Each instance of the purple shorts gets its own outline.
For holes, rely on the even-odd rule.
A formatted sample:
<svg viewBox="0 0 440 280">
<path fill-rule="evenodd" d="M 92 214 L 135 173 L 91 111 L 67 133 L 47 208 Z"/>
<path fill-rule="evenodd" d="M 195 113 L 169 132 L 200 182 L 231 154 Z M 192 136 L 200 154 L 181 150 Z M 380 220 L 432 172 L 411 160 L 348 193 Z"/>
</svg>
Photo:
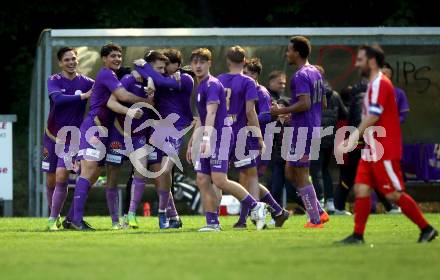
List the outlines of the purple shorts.
<svg viewBox="0 0 440 280">
<path fill-rule="evenodd" d="M 310 167 L 310 162 L 309 157 L 312 147 L 312 136 L 313 128 L 308 128 L 307 133 L 298 131 L 298 127 L 294 127 L 292 141 L 290 149 L 289 159 L 287 161 L 290 166 L 297 167 Z"/>
<path fill-rule="evenodd" d="M 76 155 L 71 157 L 66 156 L 63 158 L 58 157 L 55 151 L 56 144 L 55 140 L 47 135 L 47 133 L 44 133 L 43 140 L 42 159 L 42 163 L 41 167 L 43 172 L 51 173 L 55 173 L 57 168 L 66 168 L 69 170 L 73 170 L 73 165 L 70 169 L 66 166 L 66 162 L 69 161 L 73 164 L 76 159 Z M 65 144 L 65 152 L 68 152 L 69 148 L 69 142 Z"/>
<path fill-rule="evenodd" d="M 255 150 L 259 150 L 259 148 L 258 139 L 253 137 L 252 138 L 248 138 L 249 145 L 250 149 Z M 271 160 L 263 160 L 262 161 L 261 156 L 260 154 L 255 158 L 256 166 L 260 167 L 261 166 L 268 166 L 270 161 Z"/>
<path fill-rule="evenodd" d="M 212 157 L 196 159 L 194 164 L 194 168 L 196 172 L 205 174 L 209 175 L 213 172 L 228 173 L 229 162 L 228 158 L 230 154 L 230 148 L 232 145 L 233 140 L 231 138 L 231 143 L 229 143 L 229 147 L 225 147 L 225 150 L 221 150 L 221 136 L 218 136 L 217 142 L 216 142 L 214 151 L 211 156 Z"/>
<path fill-rule="evenodd" d="M 125 142 L 124 136 L 122 135 L 123 131 L 121 131 L 113 125 L 110 129 L 109 132 L 108 142 L 107 146 L 106 163 L 109 164 L 118 166 L 122 165 L 124 160 L 128 159 L 128 157 L 122 154 L 117 151 L 118 149 L 123 150 L 127 149 Z M 131 136 L 128 140 L 132 142 L 133 151 L 142 148 L 146 143 L 146 136 L 141 134 L 137 134 Z"/>
<path fill-rule="evenodd" d="M 230 151 L 230 155 L 229 159 L 230 161 L 234 166 L 237 170 L 242 170 L 258 166 L 257 165 L 256 156 L 250 155 L 249 152 L 251 150 L 258 150 L 258 140 L 255 138 L 250 138 L 249 136 L 246 138 L 244 155 L 247 155 L 243 158 L 239 159 L 237 158 L 236 149 L 237 145 L 243 145 L 243 143 L 238 143 L 238 136 L 239 135 L 235 134 L 233 136 L 234 140 L 232 143 Z"/>
</svg>

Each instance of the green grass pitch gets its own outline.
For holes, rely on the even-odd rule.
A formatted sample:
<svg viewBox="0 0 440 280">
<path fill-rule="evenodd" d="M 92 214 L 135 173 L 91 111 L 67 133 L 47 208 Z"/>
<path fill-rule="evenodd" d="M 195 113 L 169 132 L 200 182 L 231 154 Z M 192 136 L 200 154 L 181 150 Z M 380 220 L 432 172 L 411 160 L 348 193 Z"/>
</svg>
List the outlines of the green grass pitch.
<svg viewBox="0 0 440 280">
<path fill-rule="evenodd" d="M 223 231 L 219 233 L 199 233 L 195 231 L 204 224 L 204 218 L 200 216 L 183 217 L 184 229 L 159 231 L 156 217 L 140 218 L 140 230 L 111 231 L 109 217 L 90 217 L 86 219 L 97 228 L 97 232 L 77 232 L 71 231 L 45 232 L 46 220 L 38 218 L 0 218 L 0 279 L 181 279 L 299 279 L 303 280 L 318 279 L 424 279 L 440 279 L 440 239 L 428 244 L 416 244 L 419 232 L 416 226 L 401 215 L 371 215 L 367 227 L 365 246 L 348 247 L 332 245 L 334 241 L 344 238 L 352 231 L 353 217 L 332 217 L 324 229 L 304 229 L 305 216 L 292 216 L 281 229 L 270 229 L 257 232 L 253 230 L 237 231 L 231 228 L 237 217 L 221 217 Z M 427 214 L 430 223 L 439 228 L 440 214 Z"/>
</svg>

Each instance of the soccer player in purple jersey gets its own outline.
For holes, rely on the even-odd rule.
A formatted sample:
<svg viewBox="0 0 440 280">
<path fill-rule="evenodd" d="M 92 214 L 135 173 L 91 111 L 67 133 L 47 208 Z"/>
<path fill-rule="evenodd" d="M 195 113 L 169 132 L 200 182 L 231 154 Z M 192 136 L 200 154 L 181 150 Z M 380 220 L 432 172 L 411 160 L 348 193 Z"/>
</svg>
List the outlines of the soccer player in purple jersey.
<svg viewBox="0 0 440 280">
<path fill-rule="evenodd" d="M 120 68 L 122 61 L 122 48 L 114 44 L 107 44 L 101 48 L 101 56 L 104 66 L 97 74 L 90 101 L 90 110 L 87 116 L 82 123 L 80 129 L 81 133 L 80 148 L 78 157 L 81 161 L 81 172 L 76 184 L 74 196 L 73 208 L 73 212 L 69 218 L 71 228 L 77 230 L 94 230 L 83 219 L 85 205 L 90 187 L 95 183 L 101 171 L 101 168 L 105 161 L 108 130 L 113 123 L 114 119 L 114 112 L 128 115 L 133 118 L 140 118 L 143 114 L 142 109 L 130 109 L 114 101 L 116 100 L 132 104 L 134 103 L 147 101 L 146 97 L 139 97 L 127 91 L 117 78 L 115 71 Z"/>
<path fill-rule="evenodd" d="M 259 121 L 261 132 L 264 139 L 265 133 L 265 129 L 266 125 L 271 121 L 270 109 L 271 105 L 271 97 L 267 89 L 262 85 L 258 83 L 258 79 L 262 71 L 262 66 L 260 58 L 252 58 L 247 60 L 243 70 L 243 74 L 250 77 L 255 80 L 258 98 L 255 108 Z M 257 162 L 259 177 L 266 172 L 268 161 L 262 160 L 259 155 L 256 160 Z M 261 166 L 261 171 L 259 170 Z"/>
<path fill-rule="evenodd" d="M 230 126 L 230 120 L 227 115 L 225 90 L 219 80 L 210 74 L 211 60 L 211 52 L 205 48 L 201 48 L 193 51 L 190 59 L 192 69 L 195 74 L 197 79 L 196 96 L 196 104 L 200 117 L 197 121 L 196 128 L 189 142 L 187 150 L 187 158 L 188 162 L 193 161 L 197 175 L 197 185 L 201 192 L 202 202 L 205 213 L 207 225 L 199 230 L 200 232 L 213 231 L 220 231 L 220 226 L 218 216 L 218 209 L 221 196 L 217 191 L 213 184 L 219 189 L 231 194 L 241 201 L 241 206 L 245 211 L 250 210 L 252 219 L 256 221 L 258 230 L 263 228 L 266 214 L 265 204 L 257 201 L 239 184 L 228 179 L 227 175 L 229 151 L 232 134 Z"/>
<path fill-rule="evenodd" d="M 117 185 L 119 174 L 123 161 L 127 159 L 130 154 L 120 154 L 117 149 L 127 150 L 125 141 L 130 140 L 134 148 L 132 152 L 145 148 L 150 148 L 144 146 L 147 142 L 146 137 L 148 129 L 147 128 L 136 131 L 149 117 L 149 109 L 143 108 L 143 114 L 141 118 L 132 120 L 130 135 L 130 139 L 127 139 L 127 134 L 124 123 L 126 120 L 126 114 L 117 114 L 114 122 L 109 131 L 109 135 L 106 159 L 107 171 L 107 185 L 106 192 L 107 202 L 112 221 L 112 229 L 119 229 L 126 226 L 133 228 L 139 228 L 136 216 L 136 210 L 143 194 L 146 179 L 142 173 L 134 166 L 134 171 L 131 190 L 131 196 L 129 210 L 123 225 L 119 224 L 119 203 L 119 199 Z M 140 97 L 145 97 L 146 90 L 148 94 L 147 102 L 153 105 L 154 91 L 145 78 L 138 82 L 132 73 L 131 75 L 125 75 L 120 81 L 126 90 Z M 168 59 L 160 53 L 151 53 L 147 60 L 152 65 L 155 70 L 159 72 L 164 72 L 165 65 Z M 141 157 L 141 165 L 147 168 L 147 157 Z M 131 104 L 123 104 L 123 106 L 129 107 Z"/>
<path fill-rule="evenodd" d="M 180 131 L 191 124 L 192 120 L 192 116 L 190 108 L 190 98 L 193 86 L 193 79 L 187 74 L 181 75 L 177 70 L 181 63 L 181 54 L 176 50 L 170 49 L 165 52 L 169 55 L 167 56 L 157 51 L 151 50 L 147 55 L 144 60 L 136 60 L 136 71 L 142 78 L 147 79 L 151 78 L 154 82 L 157 92 L 155 99 L 155 106 L 158 110 L 162 119 L 167 119 L 172 113 L 178 118 L 174 124 L 174 131 Z M 178 158 L 178 154 L 183 139 L 178 137 L 169 136 L 163 137 L 163 132 L 155 130 L 161 126 L 161 125 L 150 130 L 152 134 L 148 137 L 150 141 L 154 141 L 153 137 L 155 133 L 161 135 L 165 143 L 161 143 L 162 149 L 157 147 L 148 155 L 148 159 L 151 170 L 161 174 L 154 180 L 156 185 L 159 198 L 159 207 L 158 211 L 159 225 L 160 229 L 173 228 L 180 228 L 182 224 L 175 208 L 174 201 L 170 192 L 172 181 L 171 173 L 174 163 L 171 158 Z M 164 67 L 167 75 L 163 75 L 165 71 L 157 72 L 148 61 L 148 57 L 153 53 L 158 53 L 167 58 L 168 64 Z M 169 56 L 174 62 L 169 62 Z M 162 126 L 165 131 L 168 128 Z M 161 150 L 166 149 L 166 151 Z"/>
<path fill-rule="evenodd" d="M 174 163 L 168 154 L 158 149 L 149 155 L 153 156 L 149 163 L 153 172 L 159 172 L 162 168 L 163 172 L 155 179 L 155 183 L 159 198 L 159 207 L 158 211 L 159 223 L 159 228 L 178 228 L 182 227 L 182 223 L 175 206 L 171 190 L 172 184 L 172 171 Z M 163 119 L 174 113 L 180 117 L 174 124 L 175 128 L 180 132 L 191 125 L 193 121 L 193 117 L 190 104 L 191 96 L 194 85 L 194 79 L 188 74 L 180 74 L 180 81 L 181 85 L 179 90 L 167 87 L 157 87 L 155 97 L 155 106 Z M 166 75 L 171 76 L 178 72 L 182 64 L 182 55 L 180 51 L 176 49 L 166 49 L 163 53 L 169 60 L 165 68 Z M 177 158 L 183 142 L 183 138 L 176 139 L 170 136 L 166 140 L 173 148 L 176 153 Z"/>
<path fill-rule="evenodd" d="M 395 86 L 395 91 L 396 99 L 399 115 L 400 123 L 404 123 L 410 110 L 409 105 L 406 94 L 405 93 L 402 89 Z M 391 80 L 393 75 L 393 71 L 391 66 L 389 63 L 385 63 L 383 68 L 381 69 L 383 74 L 385 75 Z"/>
<path fill-rule="evenodd" d="M 286 163 L 286 176 L 293 184 L 297 189 L 303 201 L 310 220 L 305 225 L 306 228 L 322 228 L 324 223 L 329 220 L 329 216 L 321 207 L 317 199 L 314 188 L 309 178 L 309 168 L 310 164 L 309 157 L 312 152 L 316 153 L 311 147 L 311 140 L 317 136 L 313 133 L 315 127 L 318 131 L 321 124 L 321 114 L 325 101 L 323 83 L 323 79 L 319 71 L 313 65 L 309 64 L 308 59 L 311 52 L 311 45 L 308 39 L 302 36 L 296 36 L 290 38 L 286 55 L 289 64 L 298 66 L 298 70 L 292 75 L 290 86 L 292 97 L 290 106 L 283 108 L 279 108 L 276 104 L 270 109 L 273 115 L 291 114 L 291 125 L 293 129 L 293 134 L 289 157 Z M 302 133 L 305 128 L 306 132 Z"/>
<path fill-rule="evenodd" d="M 261 132 L 263 137 L 265 137 L 265 130 L 266 126 L 271 120 L 270 108 L 271 106 L 271 96 L 268 90 L 262 85 L 258 83 L 259 76 L 261 75 L 262 69 L 263 67 L 259 58 L 252 58 L 247 60 L 243 70 L 243 74 L 252 78 L 256 82 L 256 86 L 258 98 L 255 108 L 258 117 L 258 121 L 260 125 Z M 271 211 L 272 216 L 275 223 L 275 227 L 281 227 L 288 218 L 290 214 L 285 210 L 283 210 L 282 215 L 277 215 L 276 211 Z M 261 160 L 261 154 L 256 158 L 256 162 L 258 170 L 258 176 L 261 177 L 266 173 L 269 160 Z M 258 143 L 254 137 L 249 139 L 252 149 L 258 149 Z M 267 189 L 260 183 L 260 190 L 264 193 Z M 262 200 L 268 200 L 267 204 L 271 203 L 270 197 L 268 197 Z"/>
<path fill-rule="evenodd" d="M 239 171 L 239 183 L 244 186 L 254 198 L 269 205 L 270 212 L 277 222 L 278 228 L 288 219 L 288 212 L 282 209 L 265 187 L 259 184 L 256 160 L 256 155 L 251 155 L 249 150 L 257 150 L 260 154 L 264 146 L 263 135 L 254 135 L 254 137 L 247 137 L 240 139 L 239 135 L 240 131 L 246 130 L 247 125 L 259 128 L 259 122 L 255 107 L 255 103 L 258 99 L 256 83 L 252 78 L 243 74 L 245 59 L 245 50 L 239 46 L 233 46 L 227 52 L 226 56 L 229 73 L 222 74 L 217 77 L 225 88 L 226 96 L 226 105 L 229 117 L 233 120 L 232 129 L 235 140 L 231 149 L 231 159 L 235 168 Z M 246 228 L 246 221 L 249 214 L 248 209 L 242 209 L 239 220 L 233 227 L 239 229 Z M 240 147 L 244 152 L 249 154 L 243 157 L 238 155 Z M 245 132 L 246 137 L 248 132 Z"/>
<path fill-rule="evenodd" d="M 93 80 L 77 72 L 77 68 L 78 62 L 76 49 L 69 47 L 62 47 L 57 51 L 58 64 L 62 72 L 53 75 L 48 79 L 47 84 L 50 102 L 50 109 L 44 136 L 43 139 L 43 146 L 42 169 L 46 174 L 46 192 L 50 214 L 47 228 L 52 231 L 60 229 L 61 223 L 59 216 L 67 196 L 67 183 L 70 169 L 66 168 L 65 158 L 59 158 L 55 152 L 55 146 L 57 141 L 65 141 L 65 148 L 64 152 L 68 152 L 71 139 L 74 135 L 67 135 L 66 139 L 57 139 L 58 132 L 65 126 L 73 126 L 79 128 L 83 119 L 88 98 L 91 96 L 91 89 L 94 83 Z M 73 163 L 72 157 L 69 158 L 69 164 Z"/>
</svg>

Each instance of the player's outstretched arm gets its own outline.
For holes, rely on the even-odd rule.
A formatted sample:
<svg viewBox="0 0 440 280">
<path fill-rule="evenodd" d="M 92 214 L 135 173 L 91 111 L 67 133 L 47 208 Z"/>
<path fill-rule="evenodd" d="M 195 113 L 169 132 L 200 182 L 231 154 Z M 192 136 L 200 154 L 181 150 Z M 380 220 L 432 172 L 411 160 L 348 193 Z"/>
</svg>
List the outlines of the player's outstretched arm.
<svg viewBox="0 0 440 280">
<path fill-rule="evenodd" d="M 150 64 L 146 63 L 143 66 L 135 65 L 135 69 L 144 79 L 148 79 L 148 77 L 151 77 L 157 87 L 165 87 L 172 88 L 178 90 L 180 90 L 180 82 L 175 79 L 171 77 L 166 77 L 157 72 L 152 68 Z"/>
<path fill-rule="evenodd" d="M 63 94 L 60 92 L 55 92 L 50 95 L 50 97 L 56 106 L 57 105 L 58 107 L 59 105 L 63 105 L 71 103 L 76 103 L 89 98 L 91 94 L 91 92 L 81 93 L 83 94 L 77 95 L 69 95 Z"/>
<path fill-rule="evenodd" d="M 119 103 L 116 97 L 112 94 L 109 99 L 107 103 L 107 107 L 116 113 L 126 115 L 131 117 L 132 118 L 138 119 L 143 115 L 143 111 L 140 109 L 131 109 Z"/>
<path fill-rule="evenodd" d="M 116 97 L 112 94 L 109 98 L 108 102 L 107 103 L 107 107 L 116 113 L 125 115 L 127 112 L 129 108 L 119 103 Z"/>
<path fill-rule="evenodd" d="M 293 113 L 297 113 L 309 110 L 311 107 L 311 102 L 310 97 L 308 94 L 298 95 L 298 101 L 290 106 L 282 108 L 280 108 L 277 106 L 272 106 L 271 109 L 271 114 L 276 115 L 281 115 Z"/>
<path fill-rule="evenodd" d="M 147 103 L 147 99 L 142 97 L 137 96 L 132 93 L 128 91 L 124 88 L 122 87 L 115 89 L 112 93 L 117 99 L 119 101 L 132 104 L 140 102 L 144 102 Z"/>
</svg>

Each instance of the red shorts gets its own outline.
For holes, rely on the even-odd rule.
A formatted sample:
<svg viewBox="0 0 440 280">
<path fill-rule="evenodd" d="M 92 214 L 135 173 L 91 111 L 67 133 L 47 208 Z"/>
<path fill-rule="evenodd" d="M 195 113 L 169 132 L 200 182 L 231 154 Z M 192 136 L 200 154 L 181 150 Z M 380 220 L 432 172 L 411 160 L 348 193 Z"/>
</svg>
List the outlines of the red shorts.
<svg viewBox="0 0 440 280">
<path fill-rule="evenodd" d="M 355 180 L 355 184 L 364 184 L 379 191 L 384 194 L 391 193 L 395 191 L 404 191 L 405 189 L 401 170 L 400 165 L 400 160 L 383 160 L 376 162 L 371 162 L 365 161 L 361 159 L 358 165 L 357 172 Z"/>
</svg>

